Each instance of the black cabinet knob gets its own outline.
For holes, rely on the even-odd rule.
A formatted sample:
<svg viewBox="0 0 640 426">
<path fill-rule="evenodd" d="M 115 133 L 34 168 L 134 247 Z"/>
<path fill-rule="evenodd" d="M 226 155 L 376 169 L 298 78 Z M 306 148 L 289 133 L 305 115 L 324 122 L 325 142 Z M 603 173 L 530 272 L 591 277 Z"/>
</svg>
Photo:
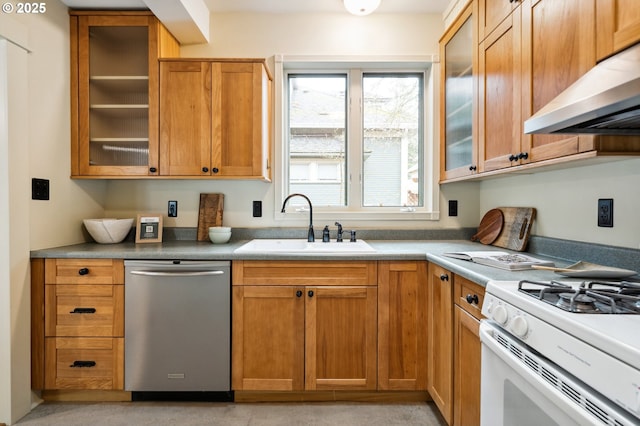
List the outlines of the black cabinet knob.
<svg viewBox="0 0 640 426">
<path fill-rule="evenodd" d="M 155 173 L 157 172 L 157 168 L 155 167 L 150 167 L 149 169 L 150 173 Z"/>
<path fill-rule="evenodd" d="M 209 170 L 208 167 L 202 167 L 202 172 L 206 173 L 210 171 Z"/>
<path fill-rule="evenodd" d="M 469 170 L 471 171 L 475 171 L 477 170 L 477 166 L 473 165 L 471 165 L 470 167 L 469 165 Z"/>
<path fill-rule="evenodd" d="M 468 294 L 467 293 L 466 300 L 469 304 L 476 304 L 476 306 L 479 302 L 479 299 L 477 295 L 478 294 L 472 294 L 474 295 Z"/>
<path fill-rule="evenodd" d="M 298 297 L 298 298 L 302 296 L 302 292 L 303 291 L 300 290 L 296 291 L 296 297 Z"/>
<path fill-rule="evenodd" d="M 216 167 L 215 166 L 212 170 L 213 173 L 218 173 L 219 171 L 220 170 Z"/>
<path fill-rule="evenodd" d="M 78 270 L 78 274 L 81 275 L 85 275 L 89 274 L 89 269 L 87 268 L 82 268 Z"/>
<path fill-rule="evenodd" d="M 448 281 L 449 279 L 448 275 L 446 274 L 441 274 L 440 276 L 440 280 L 443 281 Z"/>
<path fill-rule="evenodd" d="M 315 296 L 314 295 L 314 292 L 311 290 L 308 291 L 308 296 L 311 297 Z"/>
<path fill-rule="evenodd" d="M 528 159 L 528 153 L 526 152 L 522 152 L 518 154 L 518 159 Z"/>
<path fill-rule="evenodd" d="M 510 162 L 512 162 L 518 159 L 517 155 L 511 154 L 508 158 Z"/>
</svg>

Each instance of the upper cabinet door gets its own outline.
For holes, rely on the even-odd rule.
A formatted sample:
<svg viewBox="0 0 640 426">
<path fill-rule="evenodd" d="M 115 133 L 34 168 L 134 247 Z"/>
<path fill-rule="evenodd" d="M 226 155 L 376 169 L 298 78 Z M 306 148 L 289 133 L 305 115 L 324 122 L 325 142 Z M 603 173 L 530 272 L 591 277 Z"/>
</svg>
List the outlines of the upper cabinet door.
<svg viewBox="0 0 640 426">
<path fill-rule="evenodd" d="M 479 15 L 478 27 L 479 41 L 483 40 L 503 21 L 519 6 L 521 0 L 479 0 L 479 6 L 478 17 Z"/>
<path fill-rule="evenodd" d="M 160 61 L 160 172 L 162 176 L 181 177 L 196 177 L 270 180 L 269 160 L 271 133 L 271 78 L 267 73 L 264 63 L 257 60 L 183 60 Z"/>
<path fill-rule="evenodd" d="M 211 96 L 212 66 L 211 62 L 189 61 L 162 61 L 160 65 L 160 102 L 162 106 L 160 113 L 160 173 L 164 176 L 209 176 L 211 172 L 211 148 L 212 104 Z"/>
<path fill-rule="evenodd" d="M 157 58 L 166 52 L 170 55 L 179 53 L 178 43 L 149 12 L 125 12 L 117 14 L 106 12 L 71 12 L 71 112 L 72 126 L 71 177 L 145 176 L 158 174 L 158 73 Z"/>
<path fill-rule="evenodd" d="M 522 100 L 523 121 L 527 119 L 591 69 L 595 64 L 595 0 L 525 0 L 522 4 L 522 46 L 523 76 Z M 536 134 L 523 136 L 522 151 L 528 153 L 527 161 L 534 162 L 578 153 L 582 150 L 592 148 L 589 142 L 595 138 L 590 135 L 553 135 Z M 571 31 L 557 31 L 561 27 L 574 29 Z"/>
<path fill-rule="evenodd" d="M 237 177 L 268 177 L 267 164 L 270 134 L 269 127 L 269 95 L 270 81 L 262 64 L 253 62 L 240 62 L 236 63 L 217 63 L 214 68 L 213 83 L 213 156 L 212 165 L 220 176 Z"/>
<path fill-rule="evenodd" d="M 485 172 L 509 167 L 520 164 L 522 129 L 521 109 L 522 79 L 521 46 L 521 11 L 519 7 L 491 33 L 492 34 L 479 44 L 479 117 L 478 121 L 479 157 L 479 170 Z"/>
<path fill-rule="evenodd" d="M 464 10 L 453 24 L 445 33 L 440 42 L 440 51 L 442 62 L 441 84 L 443 89 L 440 93 L 442 107 L 440 112 L 441 139 L 441 180 L 451 179 L 476 173 L 477 167 L 477 139 L 475 99 L 477 95 L 476 69 L 477 65 L 477 58 L 476 19 L 473 9 L 476 3 L 472 2 Z"/>
<path fill-rule="evenodd" d="M 640 41 L 640 2 L 637 0 L 596 0 L 597 59 L 601 60 L 612 54 L 632 45 Z"/>
</svg>

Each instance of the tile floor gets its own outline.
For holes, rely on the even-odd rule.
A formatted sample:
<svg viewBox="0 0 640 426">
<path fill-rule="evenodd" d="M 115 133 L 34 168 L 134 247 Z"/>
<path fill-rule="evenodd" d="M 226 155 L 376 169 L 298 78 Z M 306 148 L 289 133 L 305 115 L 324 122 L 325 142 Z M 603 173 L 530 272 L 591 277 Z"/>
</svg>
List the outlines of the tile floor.
<svg viewBox="0 0 640 426">
<path fill-rule="evenodd" d="M 110 403 L 70 403 L 57 402 L 41 404 L 15 424 L 23 426 L 42 426 L 63 425 L 67 426 L 132 425 L 138 426 L 153 425 L 179 425 L 183 426 L 210 425 L 237 425 L 256 426 L 295 425 L 324 425 L 409 426 L 413 425 L 430 426 L 445 426 L 446 424 L 433 403 L 261 403 L 237 403 L 153 402 Z"/>
</svg>

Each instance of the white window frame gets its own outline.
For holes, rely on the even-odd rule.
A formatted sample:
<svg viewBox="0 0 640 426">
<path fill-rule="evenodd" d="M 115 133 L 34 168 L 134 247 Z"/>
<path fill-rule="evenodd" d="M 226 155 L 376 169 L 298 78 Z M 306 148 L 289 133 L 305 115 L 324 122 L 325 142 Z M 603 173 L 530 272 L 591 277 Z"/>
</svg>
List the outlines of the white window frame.
<svg viewBox="0 0 640 426">
<path fill-rule="evenodd" d="M 439 187 L 438 183 L 439 167 L 437 143 L 439 134 L 438 105 L 439 63 L 436 55 L 388 57 L 339 57 L 317 56 L 291 56 L 275 55 L 274 60 L 275 69 L 274 88 L 275 107 L 274 116 L 275 122 L 274 191 L 275 205 L 274 220 L 286 223 L 308 223 L 308 214 L 305 208 L 297 209 L 288 207 L 285 213 L 281 213 L 281 206 L 288 193 L 288 181 L 286 165 L 288 161 L 287 124 L 287 100 L 288 74 L 297 72 L 332 73 L 342 71 L 346 73 L 397 72 L 415 72 L 421 69 L 424 73 L 424 99 L 423 172 L 423 207 L 387 207 L 335 206 L 327 207 L 313 205 L 314 222 L 341 220 L 348 221 L 396 221 L 439 220 Z M 362 186 L 359 180 L 362 173 L 362 161 L 355 161 L 350 165 L 355 167 L 347 170 L 348 189 L 351 193 L 351 199 L 362 199 Z M 354 131 L 359 126 L 352 120 L 360 120 L 361 112 L 360 99 L 351 98 L 346 101 L 351 103 L 352 113 L 348 113 L 348 132 Z M 346 155 L 352 158 L 362 158 L 362 143 L 348 143 Z M 354 140 L 354 135 L 348 134 L 348 140 Z M 304 200 L 300 199 L 294 200 L 298 203 Z"/>
</svg>

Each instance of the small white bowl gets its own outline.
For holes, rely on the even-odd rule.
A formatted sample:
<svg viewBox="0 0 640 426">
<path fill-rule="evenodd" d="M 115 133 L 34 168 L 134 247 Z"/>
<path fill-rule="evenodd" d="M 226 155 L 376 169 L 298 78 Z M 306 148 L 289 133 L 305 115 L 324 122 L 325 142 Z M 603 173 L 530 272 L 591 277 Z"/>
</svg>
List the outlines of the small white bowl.
<svg viewBox="0 0 640 426">
<path fill-rule="evenodd" d="M 231 232 L 213 232 L 209 231 L 209 237 L 212 243 L 217 244 L 222 244 L 226 243 L 230 240 L 231 234 Z"/>
<path fill-rule="evenodd" d="M 215 227 L 209 227 L 209 233 L 230 233 L 231 231 L 231 227 L 217 226 Z"/>
<path fill-rule="evenodd" d="M 103 219 L 84 219 L 83 222 L 85 227 L 91 236 L 97 243 L 106 244 L 120 243 L 127 236 L 131 229 L 134 219 L 118 219 L 107 218 Z"/>
</svg>

